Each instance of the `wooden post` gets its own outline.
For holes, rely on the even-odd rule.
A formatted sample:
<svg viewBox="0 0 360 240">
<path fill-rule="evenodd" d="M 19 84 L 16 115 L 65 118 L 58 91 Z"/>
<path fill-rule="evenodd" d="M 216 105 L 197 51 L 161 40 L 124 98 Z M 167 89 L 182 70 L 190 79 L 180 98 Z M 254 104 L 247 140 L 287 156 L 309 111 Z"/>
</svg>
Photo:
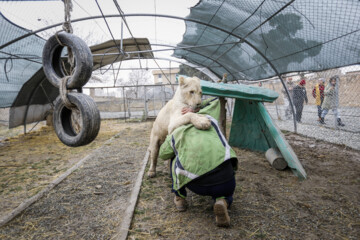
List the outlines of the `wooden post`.
<svg viewBox="0 0 360 240">
<path fill-rule="evenodd" d="M 220 105 L 220 114 L 219 121 L 220 129 L 225 137 L 226 139 L 226 107 L 225 109 L 226 103 L 226 99 L 223 97 L 219 97 Z"/>
</svg>

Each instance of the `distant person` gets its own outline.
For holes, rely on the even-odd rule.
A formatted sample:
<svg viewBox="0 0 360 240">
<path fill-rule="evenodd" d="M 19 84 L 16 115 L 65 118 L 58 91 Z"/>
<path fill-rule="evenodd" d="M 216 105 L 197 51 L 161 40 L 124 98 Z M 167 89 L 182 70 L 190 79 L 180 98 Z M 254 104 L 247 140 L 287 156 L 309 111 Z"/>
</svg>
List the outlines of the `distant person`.
<svg viewBox="0 0 360 240">
<path fill-rule="evenodd" d="M 258 87 L 262 87 L 262 82 L 259 82 L 258 85 Z"/>
<path fill-rule="evenodd" d="M 305 101 L 307 105 L 308 101 L 306 90 L 305 87 L 306 83 L 305 79 L 302 79 L 297 86 L 294 87 L 293 92 L 293 102 L 296 109 L 296 121 L 299 123 L 301 123 L 302 113 L 304 104 L 304 100 Z"/>
<path fill-rule="evenodd" d="M 325 79 L 324 78 L 320 78 L 318 81 L 318 82 L 313 89 L 312 94 L 315 99 L 316 99 L 316 103 L 318 112 L 318 120 L 320 123 L 321 119 L 321 116 L 322 110 L 321 106 L 323 102 L 324 98 L 325 83 Z"/>
<path fill-rule="evenodd" d="M 324 100 L 322 106 L 322 112 L 320 122 L 321 124 L 325 124 L 325 123 L 324 119 L 331 108 L 333 112 L 335 117 L 335 123 L 339 126 L 344 126 L 346 125 L 342 123 L 339 113 L 338 109 L 339 105 L 339 78 L 336 74 L 335 76 L 331 77 L 329 81 L 329 84 L 325 87 L 324 96 Z"/>
<path fill-rule="evenodd" d="M 291 119 L 292 113 L 292 108 L 290 102 L 290 101 L 287 94 L 285 89 L 282 90 L 284 102 L 285 114 L 285 118 L 287 119 Z M 293 78 L 288 78 L 285 83 L 286 86 L 289 92 L 289 94 L 292 101 L 293 95 L 294 82 L 293 84 L 292 79 Z"/>
<path fill-rule="evenodd" d="M 223 83 L 227 83 L 227 73 L 224 73 L 223 76 L 222 81 Z"/>
<path fill-rule="evenodd" d="M 227 73 L 224 73 L 222 79 L 220 79 L 216 82 L 220 83 L 223 82 L 223 83 L 227 83 L 228 82 L 227 79 Z"/>
</svg>

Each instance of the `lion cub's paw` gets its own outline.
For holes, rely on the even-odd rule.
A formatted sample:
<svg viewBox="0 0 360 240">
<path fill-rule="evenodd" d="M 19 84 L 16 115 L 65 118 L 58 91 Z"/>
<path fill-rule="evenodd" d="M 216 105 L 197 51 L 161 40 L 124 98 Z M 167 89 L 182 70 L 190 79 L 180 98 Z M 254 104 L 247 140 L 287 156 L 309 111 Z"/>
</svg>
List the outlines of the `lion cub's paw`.
<svg viewBox="0 0 360 240">
<path fill-rule="evenodd" d="M 149 170 L 147 174 L 149 178 L 154 178 L 156 176 L 156 172 L 155 171 L 151 171 Z"/>
<path fill-rule="evenodd" d="M 194 125 L 197 129 L 206 130 L 210 128 L 211 126 L 211 122 L 207 117 L 203 116 L 199 116 L 199 118 L 198 116 L 193 124 L 194 124 Z"/>
</svg>

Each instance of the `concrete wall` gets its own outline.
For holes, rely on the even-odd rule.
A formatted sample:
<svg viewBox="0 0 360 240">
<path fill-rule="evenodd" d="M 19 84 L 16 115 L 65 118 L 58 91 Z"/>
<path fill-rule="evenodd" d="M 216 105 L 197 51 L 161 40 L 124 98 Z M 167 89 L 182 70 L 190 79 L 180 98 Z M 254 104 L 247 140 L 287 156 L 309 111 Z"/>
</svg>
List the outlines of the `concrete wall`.
<svg viewBox="0 0 360 240">
<path fill-rule="evenodd" d="M 9 116 L 9 108 L 0 108 L 0 123 L 1 125 L 5 125 L 8 126 Z"/>
<path fill-rule="evenodd" d="M 175 84 L 176 82 L 176 74 L 181 70 L 177 68 L 173 68 L 175 69 L 167 70 L 162 70 L 164 71 L 157 70 L 153 70 L 152 73 L 154 77 L 154 84 L 158 84 L 161 83 L 165 84 L 169 84 L 168 79 L 170 80 L 172 84 Z M 159 79 L 159 74 L 162 77 L 160 78 Z M 165 74 L 166 76 L 163 75 Z"/>
</svg>

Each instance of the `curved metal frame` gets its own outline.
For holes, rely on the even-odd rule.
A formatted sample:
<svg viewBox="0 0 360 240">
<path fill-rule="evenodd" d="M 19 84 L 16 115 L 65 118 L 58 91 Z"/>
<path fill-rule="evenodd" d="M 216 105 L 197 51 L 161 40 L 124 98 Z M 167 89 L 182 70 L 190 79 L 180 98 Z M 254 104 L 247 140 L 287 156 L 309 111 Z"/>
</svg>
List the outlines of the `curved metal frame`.
<svg viewBox="0 0 360 240">
<path fill-rule="evenodd" d="M 211 58 L 210 59 L 214 62 L 215 62 L 220 66 L 222 67 L 231 74 L 234 78 L 235 80 L 235 76 L 229 71 L 229 69 L 222 64 L 215 60 Z M 192 50 L 184 48 L 181 48 L 181 50 L 183 50 L 194 53 L 195 54 L 197 54 L 203 57 L 208 58 L 207 56 Z M 151 45 L 158 46 L 171 47 L 175 47 L 175 51 L 176 50 L 176 46 L 164 44 L 153 44 Z M 207 67 L 206 67 L 203 65 L 196 63 L 196 65 L 203 66 L 210 71 L 220 78 L 222 77 L 212 71 Z M 189 61 L 188 59 L 184 58 L 181 59 L 186 59 L 184 60 Z"/>
<path fill-rule="evenodd" d="M 199 64 L 188 62 L 190 63 L 185 62 L 181 62 L 181 61 L 169 58 L 163 57 L 153 57 L 153 59 L 169 61 L 170 62 L 175 62 L 186 65 L 190 67 L 195 67 L 191 65 L 195 65 L 196 68 L 199 68 L 198 70 L 206 75 L 210 78 L 213 79 L 213 78 L 206 73 L 201 70 L 199 69 L 201 68 L 207 69 L 209 71 L 218 77 L 219 77 L 218 75 L 209 69 L 208 69 L 205 67 L 198 65 Z M 124 61 L 136 60 L 138 59 L 124 59 Z M 143 58 L 141 59 L 145 59 L 147 58 Z"/>
<path fill-rule="evenodd" d="M 205 23 L 195 19 L 185 18 L 176 16 L 161 14 L 149 14 L 140 13 L 136 14 L 123 14 L 123 17 L 150 17 L 168 18 L 186 21 L 197 23 L 221 31 L 239 39 L 243 42 L 247 44 L 257 52 L 270 66 L 274 71 L 276 76 L 278 76 L 284 87 L 288 96 L 290 95 L 283 80 L 281 75 L 276 68 L 266 56 L 258 49 L 252 44 L 248 41 L 242 37 L 227 30 L 214 25 L 213 24 Z M 59 24 L 54 24 L 44 28 L 39 29 L 19 37 L 7 43 L 0 46 L 0 49 L 10 45 L 15 42 L 27 37 L 54 27 L 60 26 L 63 23 L 57 23 Z M 91 17 L 80 18 L 72 20 L 72 22 L 78 22 L 83 21 L 100 18 L 103 18 L 103 16 L 93 16 Z M 294 110 L 291 98 L 289 96 L 291 106 L 293 110 L 294 122 L 295 132 L 297 132 L 295 119 Z M 106 18 L 121 17 L 120 15 L 105 15 Z"/>
</svg>

